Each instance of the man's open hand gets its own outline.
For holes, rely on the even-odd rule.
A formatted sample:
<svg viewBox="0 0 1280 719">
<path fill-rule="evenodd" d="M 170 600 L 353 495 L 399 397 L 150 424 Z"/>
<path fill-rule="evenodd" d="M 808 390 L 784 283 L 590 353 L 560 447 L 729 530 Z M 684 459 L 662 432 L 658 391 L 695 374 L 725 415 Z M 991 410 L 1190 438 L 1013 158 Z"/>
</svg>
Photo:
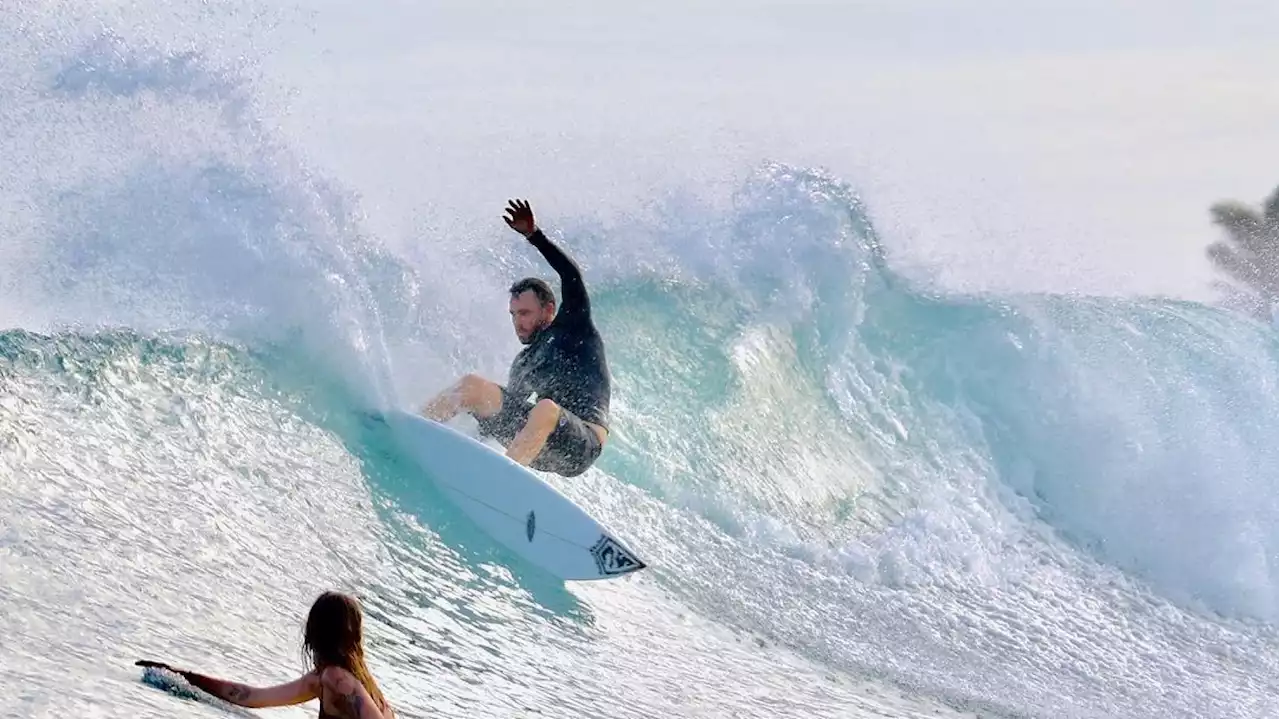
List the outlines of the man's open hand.
<svg viewBox="0 0 1280 719">
<path fill-rule="evenodd" d="M 506 211 L 508 216 L 503 218 L 510 227 L 523 235 L 527 238 L 535 232 L 536 226 L 532 211 L 528 202 L 523 200 L 510 200 Z"/>
</svg>

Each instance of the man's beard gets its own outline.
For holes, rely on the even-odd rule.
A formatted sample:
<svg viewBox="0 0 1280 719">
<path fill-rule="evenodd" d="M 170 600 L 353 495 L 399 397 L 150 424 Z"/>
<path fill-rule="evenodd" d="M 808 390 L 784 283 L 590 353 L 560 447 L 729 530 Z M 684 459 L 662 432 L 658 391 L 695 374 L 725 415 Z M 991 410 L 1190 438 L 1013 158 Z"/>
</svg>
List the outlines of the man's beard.
<svg viewBox="0 0 1280 719">
<path fill-rule="evenodd" d="M 529 345 L 533 343 L 547 326 L 550 323 L 544 323 L 533 328 L 527 336 L 519 338 L 520 342 L 524 345 Z"/>
</svg>

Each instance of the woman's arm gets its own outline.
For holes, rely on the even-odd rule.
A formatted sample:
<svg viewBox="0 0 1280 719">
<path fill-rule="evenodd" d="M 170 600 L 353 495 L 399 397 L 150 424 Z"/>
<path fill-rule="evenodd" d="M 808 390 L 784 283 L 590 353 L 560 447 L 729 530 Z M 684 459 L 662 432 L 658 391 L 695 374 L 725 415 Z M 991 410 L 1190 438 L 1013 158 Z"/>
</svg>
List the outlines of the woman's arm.
<svg viewBox="0 0 1280 719">
<path fill-rule="evenodd" d="M 275 707 L 302 703 L 320 697 L 320 683 L 316 673 L 309 673 L 290 682 L 269 687 L 254 687 L 246 684 L 228 681 L 190 671 L 174 668 L 164 663 L 140 660 L 135 665 L 165 669 L 184 677 L 189 683 L 218 698 L 236 705 L 253 708 Z"/>
</svg>

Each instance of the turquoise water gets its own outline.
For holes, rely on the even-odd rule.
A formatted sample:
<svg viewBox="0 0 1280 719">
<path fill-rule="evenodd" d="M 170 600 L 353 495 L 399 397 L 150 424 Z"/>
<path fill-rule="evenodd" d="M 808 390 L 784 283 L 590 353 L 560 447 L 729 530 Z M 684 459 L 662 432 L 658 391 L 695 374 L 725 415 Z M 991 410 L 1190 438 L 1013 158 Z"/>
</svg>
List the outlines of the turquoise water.
<svg viewBox="0 0 1280 719">
<path fill-rule="evenodd" d="M 4 330 L 0 335 L 0 687 L 18 716 L 210 716 L 226 710 L 145 686 L 131 661 L 142 655 L 265 684 L 298 671 L 301 618 L 315 593 L 335 587 L 358 593 L 368 610 L 374 670 L 401 716 L 803 717 L 936 716 L 953 712 L 1035 717 L 1274 716 L 1277 699 L 1277 329 L 1203 305 L 1169 300 L 939 293 L 895 274 L 856 189 L 845 179 L 809 168 L 763 163 L 721 206 L 673 205 L 616 233 L 570 217 L 561 239 L 585 265 L 616 381 L 615 434 L 595 471 L 556 485 L 627 538 L 652 568 L 619 583 L 559 586 L 492 545 L 356 416 L 364 409 L 412 405 L 462 371 L 500 372 L 515 349 L 502 309 L 505 284 L 538 265 L 518 246 L 450 249 L 425 261 L 388 249 L 365 229 L 358 197 L 314 173 L 253 116 L 252 92 L 235 74 L 207 69 L 198 56 L 101 37 L 34 50 L 38 72 L 3 86 L 5 200 Z"/>
</svg>

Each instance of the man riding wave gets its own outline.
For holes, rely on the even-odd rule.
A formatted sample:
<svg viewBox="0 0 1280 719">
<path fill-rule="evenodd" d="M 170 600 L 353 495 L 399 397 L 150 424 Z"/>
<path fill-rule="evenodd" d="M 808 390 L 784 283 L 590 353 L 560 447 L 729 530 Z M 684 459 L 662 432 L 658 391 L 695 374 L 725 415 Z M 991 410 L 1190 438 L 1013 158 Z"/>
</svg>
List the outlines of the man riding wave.
<svg viewBox="0 0 1280 719">
<path fill-rule="evenodd" d="M 611 385 L 603 341 L 592 319 L 590 302 L 580 269 L 575 262 L 540 231 L 527 201 L 511 200 L 503 218 L 510 227 L 524 236 L 543 256 L 560 277 L 562 300 L 559 309 L 550 286 L 539 278 L 527 277 L 510 286 L 509 310 L 517 338 L 525 346 L 513 360 L 505 387 L 473 374 L 466 375 L 426 404 L 421 415 L 442 423 L 465 411 L 477 419 L 482 436 L 492 437 L 506 447 L 506 456 L 523 465 L 571 477 L 582 473 L 598 459 L 608 438 Z"/>
</svg>

